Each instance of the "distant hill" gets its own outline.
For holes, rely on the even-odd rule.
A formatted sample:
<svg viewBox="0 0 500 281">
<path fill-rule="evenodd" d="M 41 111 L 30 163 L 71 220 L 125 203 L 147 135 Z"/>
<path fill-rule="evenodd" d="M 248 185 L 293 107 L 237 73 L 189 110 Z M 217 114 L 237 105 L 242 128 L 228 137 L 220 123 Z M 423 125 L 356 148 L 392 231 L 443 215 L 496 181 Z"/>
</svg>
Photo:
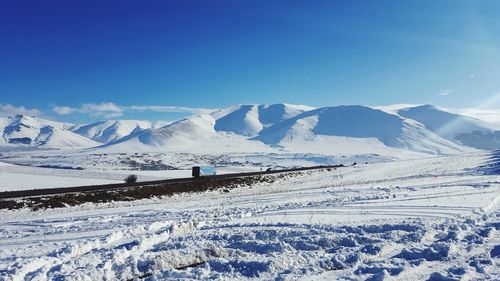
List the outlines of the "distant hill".
<svg viewBox="0 0 500 281">
<path fill-rule="evenodd" d="M 105 144 L 110 143 L 117 140 L 139 131 L 146 130 L 144 129 L 163 127 L 161 126 L 167 125 L 167 122 L 156 122 L 132 120 L 104 120 L 93 123 L 84 125 L 77 125 L 71 128 L 72 131 L 78 134 L 86 137 L 98 142 Z"/>
<path fill-rule="evenodd" d="M 500 147 L 500 132 L 483 126 L 484 122 L 476 119 L 448 112 L 431 105 L 423 105 L 412 107 L 399 109 L 398 114 L 404 117 L 415 120 L 425 125 L 428 129 L 445 138 L 461 144 L 480 149 L 496 149 Z"/>
<path fill-rule="evenodd" d="M 248 104 L 233 106 L 206 114 L 192 116 L 173 123 L 130 120 L 104 120 L 89 124 L 76 125 L 57 122 L 34 117 L 18 115 L 0 119 L 0 127 L 3 137 L 0 141 L 1 146 L 35 147 L 60 149 L 81 148 L 90 148 L 109 151 L 181 151 L 197 153 L 251 152 L 263 152 L 318 153 L 332 155 L 372 154 L 396 158 L 401 158 L 428 155 L 454 154 L 477 149 L 500 149 L 500 132 L 488 127 L 487 123 L 430 105 L 397 105 L 381 107 L 370 107 L 357 105 L 314 108 L 309 106 L 285 104 L 259 105 Z"/>
<path fill-rule="evenodd" d="M 0 145 L 7 146 L 25 146 L 64 149 L 88 147 L 99 145 L 99 143 L 70 131 L 72 125 L 23 115 L 15 115 L 8 117 L 0 118 L 0 127 L 2 134 L 0 141 Z"/>
<path fill-rule="evenodd" d="M 396 157 L 400 154 L 430 154 L 434 155 L 460 153 L 471 149 L 443 138 L 427 129 L 421 124 L 415 121 L 406 119 L 398 115 L 363 106 L 343 106 L 314 109 L 309 107 L 284 104 L 272 105 L 239 105 L 220 110 L 210 114 L 190 117 L 158 129 L 149 129 L 109 145 L 108 149 L 121 150 L 131 147 L 142 150 L 221 152 L 230 151 L 271 151 L 308 152 L 334 154 L 374 153 Z"/>
</svg>

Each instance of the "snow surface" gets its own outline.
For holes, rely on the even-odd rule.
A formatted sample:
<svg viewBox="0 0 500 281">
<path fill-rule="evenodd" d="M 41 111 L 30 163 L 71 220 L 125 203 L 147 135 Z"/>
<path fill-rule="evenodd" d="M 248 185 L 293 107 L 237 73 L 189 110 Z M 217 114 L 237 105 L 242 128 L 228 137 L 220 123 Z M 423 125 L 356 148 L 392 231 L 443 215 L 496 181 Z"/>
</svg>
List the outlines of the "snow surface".
<svg viewBox="0 0 500 281">
<path fill-rule="evenodd" d="M 24 162 L 24 158 L 14 160 L 10 158 L 7 160 L 20 162 L 24 165 L 17 165 L 0 162 L 0 192 L 7 191 L 80 186 L 116 183 L 122 183 L 127 175 L 133 174 L 138 177 L 138 182 L 191 177 L 191 169 L 193 157 L 200 159 L 200 155 L 166 155 L 165 157 L 173 161 L 176 166 L 166 170 L 132 170 L 128 167 L 122 166 L 112 166 L 121 162 L 121 157 L 128 158 L 136 155 L 122 155 L 96 156 L 100 160 L 104 160 L 101 167 L 94 162 L 85 163 L 84 159 L 88 160 L 93 156 L 87 155 L 65 155 L 63 159 L 57 156 L 53 158 L 46 154 L 42 154 L 40 159 L 35 154 L 35 161 L 30 157 Z M 266 162 L 265 159 L 256 159 L 254 163 L 243 163 L 247 160 L 241 160 L 242 164 L 238 166 L 217 166 L 217 173 L 221 174 L 245 172 L 259 171 L 263 169 L 259 164 Z M 289 163 L 290 167 L 300 166 L 300 159 L 291 160 L 284 159 L 278 162 Z M 151 158 L 153 166 L 163 159 L 154 154 Z M 215 158 L 209 157 L 209 162 L 198 162 L 206 165 Z M 249 157 L 234 155 L 235 159 Z M 48 163 L 57 168 L 47 168 Z M 267 167 L 276 167 L 276 165 L 268 165 Z M 183 156 L 186 162 L 182 163 Z M 77 162 L 78 166 L 72 166 Z"/>
<path fill-rule="evenodd" d="M 0 192 L 5 191 L 39 189 L 61 187 L 83 186 L 116 183 L 122 183 L 127 175 L 133 174 L 138 177 L 138 182 L 191 177 L 191 169 L 162 170 L 154 171 L 107 170 L 79 170 L 55 168 L 50 168 L 30 167 L 6 164 L 0 162 Z M 258 171 L 260 168 L 248 166 L 246 167 L 220 167 L 216 170 L 218 174 Z"/>
<path fill-rule="evenodd" d="M 84 205 L 59 209 L 0 211 L 0 280 L 116 280 L 212 279 L 291 280 L 500 280 L 499 225 L 500 194 L 498 152 L 479 152 L 453 156 L 360 165 L 334 170 L 309 171 L 283 177 L 277 174 L 275 182 L 234 189 L 227 193 L 218 191 L 136 201 Z"/>
</svg>

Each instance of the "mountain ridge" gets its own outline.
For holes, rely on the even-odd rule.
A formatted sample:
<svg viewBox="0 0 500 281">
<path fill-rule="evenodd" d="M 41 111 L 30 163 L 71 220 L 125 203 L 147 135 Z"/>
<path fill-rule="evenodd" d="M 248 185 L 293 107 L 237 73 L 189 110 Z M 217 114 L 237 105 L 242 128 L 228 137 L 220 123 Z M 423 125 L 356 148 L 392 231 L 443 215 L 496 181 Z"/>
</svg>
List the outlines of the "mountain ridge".
<svg viewBox="0 0 500 281">
<path fill-rule="evenodd" d="M 447 111 L 431 105 L 397 105 L 381 107 L 371 107 L 359 105 L 330 106 L 317 108 L 306 106 L 281 103 L 268 105 L 258 104 L 241 104 L 218 110 L 208 114 L 194 115 L 171 123 L 134 120 L 103 120 L 87 124 L 77 125 L 18 115 L 0 119 L 0 125 L 4 138 L 0 145 L 13 146 L 26 146 L 64 149 L 75 148 L 86 148 L 115 151 L 134 149 L 138 150 L 212 152 L 240 151 L 271 152 L 285 151 L 290 152 L 315 152 L 329 154 L 362 151 L 366 153 L 388 153 L 395 156 L 398 152 L 436 155 L 457 153 L 479 149 L 500 147 L 500 132 L 483 126 L 478 120 Z M 452 125 L 453 130 L 447 132 L 441 128 Z M 25 120 L 21 125 L 13 121 L 18 119 Z"/>
</svg>

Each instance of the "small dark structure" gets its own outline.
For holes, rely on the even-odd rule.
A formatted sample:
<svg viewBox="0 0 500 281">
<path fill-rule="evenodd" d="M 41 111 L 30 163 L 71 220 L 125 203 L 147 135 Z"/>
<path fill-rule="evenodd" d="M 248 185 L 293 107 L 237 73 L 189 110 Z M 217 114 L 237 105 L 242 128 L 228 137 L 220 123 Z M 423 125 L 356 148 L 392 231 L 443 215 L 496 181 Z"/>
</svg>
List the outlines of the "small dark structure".
<svg viewBox="0 0 500 281">
<path fill-rule="evenodd" d="M 196 178 L 202 177 L 203 176 L 216 175 L 216 171 L 215 167 L 211 166 L 193 166 L 192 169 L 192 176 Z"/>
<path fill-rule="evenodd" d="M 200 166 L 193 166 L 192 169 L 192 177 L 196 177 L 194 178 L 200 177 Z"/>
</svg>

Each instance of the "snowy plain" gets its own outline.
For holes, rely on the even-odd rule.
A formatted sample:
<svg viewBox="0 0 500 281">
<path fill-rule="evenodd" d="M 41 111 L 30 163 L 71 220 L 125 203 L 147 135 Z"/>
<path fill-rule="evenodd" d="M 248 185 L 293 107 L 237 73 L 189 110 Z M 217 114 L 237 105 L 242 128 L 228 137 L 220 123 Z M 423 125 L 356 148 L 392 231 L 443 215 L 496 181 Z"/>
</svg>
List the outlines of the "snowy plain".
<svg viewBox="0 0 500 281">
<path fill-rule="evenodd" d="M 86 204 L 63 208 L 31 210 L 0 210 L 0 280 L 196 280 L 201 279 L 226 280 L 499 280 L 500 238 L 498 232 L 500 225 L 500 152 L 480 150 L 498 146 L 499 130 L 488 122 L 430 105 L 400 105 L 387 107 L 341 106 L 317 108 L 285 104 L 269 105 L 238 105 L 174 122 L 157 122 L 126 120 L 108 120 L 82 125 L 68 124 L 22 115 L 0 118 L 0 125 L 4 134 L 0 149 L 0 191 L 87 185 L 122 182 L 126 175 L 136 174 L 141 181 L 188 177 L 192 165 L 214 165 L 220 174 L 308 166 L 345 164 L 344 168 L 271 175 L 272 181 L 228 190 L 187 194 L 125 202 Z"/>
<path fill-rule="evenodd" d="M 500 209 L 500 179 L 498 172 L 500 155 L 496 152 L 478 152 L 452 156 L 359 165 L 336 169 L 291 173 L 272 182 L 240 187 L 227 192 L 214 191 L 198 194 L 188 194 L 128 202 L 118 202 L 33 211 L 25 209 L 0 211 L 0 280 L 162 280 L 166 279 L 261 280 L 500 280 Z"/>
<path fill-rule="evenodd" d="M 269 168 L 275 169 L 321 165 L 351 164 L 355 162 L 377 162 L 393 160 L 392 158 L 374 154 L 360 154 L 355 156 L 288 153 L 248 153 L 202 154 L 167 152 L 135 153 L 96 153 L 92 150 L 45 150 L 15 151 L 4 151 L 0 157 L 0 191 L 35 189 L 116 183 L 122 182 L 127 175 L 134 174 L 138 176 L 138 181 L 150 181 L 174 178 L 181 178 L 190 177 L 193 163 L 197 165 L 216 165 L 218 174 L 259 171 Z"/>
</svg>

